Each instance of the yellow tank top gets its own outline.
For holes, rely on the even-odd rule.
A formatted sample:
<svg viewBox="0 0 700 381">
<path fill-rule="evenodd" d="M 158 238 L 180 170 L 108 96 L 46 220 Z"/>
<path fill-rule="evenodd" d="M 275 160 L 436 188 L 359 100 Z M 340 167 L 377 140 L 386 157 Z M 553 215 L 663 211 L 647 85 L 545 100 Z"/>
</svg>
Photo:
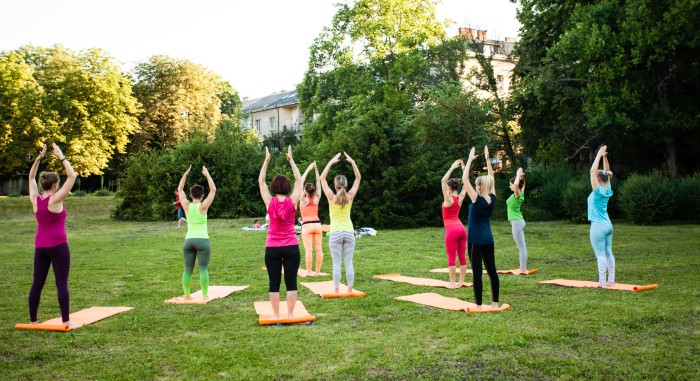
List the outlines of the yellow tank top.
<svg viewBox="0 0 700 381">
<path fill-rule="evenodd" d="M 331 219 L 330 230 L 332 232 L 354 232 L 354 230 L 350 215 L 352 203 L 347 203 L 344 207 L 338 204 L 331 203 L 329 208 L 330 214 L 330 221 Z"/>
</svg>

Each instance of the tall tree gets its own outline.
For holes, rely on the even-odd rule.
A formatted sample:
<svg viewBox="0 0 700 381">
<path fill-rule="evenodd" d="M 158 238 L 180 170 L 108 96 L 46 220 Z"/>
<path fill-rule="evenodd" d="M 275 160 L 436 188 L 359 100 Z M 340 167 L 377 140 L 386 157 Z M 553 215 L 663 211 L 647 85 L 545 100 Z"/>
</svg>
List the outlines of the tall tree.
<svg viewBox="0 0 700 381">
<path fill-rule="evenodd" d="M 207 70 L 202 66 L 186 60 L 180 60 L 165 56 L 153 56 L 148 60 L 137 65 L 134 71 L 134 94 L 142 104 L 144 110 L 139 119 L 140 128 L 133 138 L 132 145 L 134 150 L 148 150 L 154 148 L 169 148 L 197 133 L 208 139 L 213 138 L 221 116 L 222 99 L 226 97 L 227 112 L 235 111 L 235 95 L 232 88 L 227 90 L 217 75 Z"/>
<path fill-rule="evenodd" d="M 534 0 L 524 1 L 518 17 L 523 25 L 523 35 L 516 52 L 520 59 L 515 72 L 518 76 L 517 99 L 522 115 L 521 119 L 526 149 L 552 161 L 573 159 L 586 162 L 599 143 L 607 143 L 622 154 L 614 160 L 633 169 L 645 170 L 664 165 L 672 178 L 689 166 L 698 166 L 692 161 L 699 154 L 700 132 L 700 105 L 696 100 L 700 94 L 700 38 L 697 33 L 700 28 L 700 3 L 693 0 L 630 0 L 566 1 L 558 2 Z"/>
<path fill-rule="evenodd" d="M 101 174 L 114 154 L 124 151 L 130 135 L 137 127 L 138 103 L 131 93 L 131 83 L 111 57 L 99 49 L 90 49 L 77 53 L 60 46 L 48 48 L 27 46 L 14 51 L 0 54 L 0 75 L 3 79 L 0 89 L 2 104 L 0 111 L 4 135 L 2 140 L 3 148 L 0 157 L 0 168 L 5 172 L 27 165 L 20 160 L 36 152 L 42 143 L 55 142 L 62 146 L 64 152 L 80 175 Z M 57 169 L 61 164 L 55 161 L 49 164 Z"/>
</svg>

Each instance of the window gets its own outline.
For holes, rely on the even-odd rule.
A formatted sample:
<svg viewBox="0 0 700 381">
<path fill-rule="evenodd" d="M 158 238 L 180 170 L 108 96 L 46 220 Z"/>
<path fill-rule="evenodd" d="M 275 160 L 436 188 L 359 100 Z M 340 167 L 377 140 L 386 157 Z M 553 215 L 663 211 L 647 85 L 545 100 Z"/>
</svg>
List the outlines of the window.
<svg viewBox="0 0 700 381">
<path fill-rule="evenodd" d="M 505 90 L 505 88 L 504 77 L 501 75 L 497 75 L 496 77 L 497 87 L 501 90 Z"/>
<path fill-rule="evenodd" d="M 256 132 L 261 132 L 261 121 L 260 119 L 256 119 L 255 122 L 255 126 Z"/>
<path fill-rule="evenodd" d="M 269 130 L 271 131 L 276 130 L 276 117 L 270 117 L 269 120 Z"/>
</svg>

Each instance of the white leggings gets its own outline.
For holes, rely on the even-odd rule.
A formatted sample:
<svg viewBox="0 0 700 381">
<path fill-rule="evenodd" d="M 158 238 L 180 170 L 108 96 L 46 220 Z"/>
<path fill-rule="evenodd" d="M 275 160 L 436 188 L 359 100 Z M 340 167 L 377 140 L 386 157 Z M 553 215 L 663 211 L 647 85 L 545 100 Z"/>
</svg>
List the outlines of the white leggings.
<svg viewBox="0 0 700 381">
<path fill-rule="evenodd" d="M 511 220 L 513 238 L 518 248 L 519 252 L 519 259 L 520 265 L 519 269 L 522 273 L 527 270 L 527 250 L 525 241 L 524 230 L 526 224 L 524 220 Z"/>
<path fill-rule="evenodd" d="M 353 257 L 355 245 L 355 237 L 354 232 L 331 232 L 329 239 L 329 247 L 331 254 L 333 265 L 333 282 L 335 288 L 339 288 L 341 275 L 341 265 L 344 261 L 346 271 L 347 285 L 352 288 L 354 284 L 354 276 Z"/>
</svg>

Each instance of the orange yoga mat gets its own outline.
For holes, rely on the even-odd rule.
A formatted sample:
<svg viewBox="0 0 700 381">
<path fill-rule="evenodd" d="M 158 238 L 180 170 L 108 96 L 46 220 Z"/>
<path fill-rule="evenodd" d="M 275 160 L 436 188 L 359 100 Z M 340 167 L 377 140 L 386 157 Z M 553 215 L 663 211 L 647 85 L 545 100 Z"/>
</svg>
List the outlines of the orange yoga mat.
<svg viewBox="0 0 700 381">
<path fill-rule="evenodd" d="M 325 276 L 330 275 L 330 274 L 322 272 L 311 275 L 306 269 L 302 269 L 300 268 L 297 273 L 298 277 L 308 277 L 321 276 Z M 264 266 L 260 268 L 263 270 L 267 272 L 267 268 Z M 282 273 L 284 273 L 284 269 L 283 268 Z"/>
<path fill-rule="evenodd" d="M 363 297 L 367 294 L 354 289 L 352 293 L 335 293 L 335 289 L 333 281 L 327 281 L 323 282 L 300 282 L 301 285 L 308 288 L 309 290 L 323 298 L 350 298 Z M 347 290 L 347 286 L 341 283 L 339 287 L 340 291 Z"/>
<path fill-rule="evenodd" d="M 450 283 L 447 281 L 435 279 L 403 276 L 399 274 L 385 274 L 381 275 L 374 275 L 373 278 L 387 280 L 415 285 L 446 288 L 450 289 Z M 472 283 L 465 282 L 461 287 L 471 287 Z"/>
<path fill-rule="evenodd" d="M 502 304 L 499 309 L 495 309 L 488 305 L 482 305 L 482 309 L 476 309 L 477 305 L 460 299 L 447 297 L 434 293 L 423 293 L 406 296 L 402 296 L 395 298 L 398 300 L 408 301 L 436 308 L 459 311 L 464 311 L 470 313 L 481 313 L 498 312 L 510 309 L 510 305 L 506 304 Z"/>
<path fill-rule="evenodd" d="M 634 292 L 648 290 L 659 288 L 657 284 L 645 285 L 632 285 L 628 284 L 616 283 L 615 285 L 603 288 L 600 287 L 598 282 L 590 281 L 569 280 L 561 279 L 556 279 L 554 280 L 542 281 L 538 283 L 551 284 L 570 287 L 591 288 L 597 288 L 613 290 L 632 291 Z"/>
<path fill-rule="evenodd" d="M 113 315 L 128 311 L 133 309 L 133 307 L 102 307 L 94 306 L 89 308 L 70 314 L 70 321 L 81 326 L 87 325 L 106 318 Z M 39 324 L 15 324 L 16 329 L 38 330 L 57 331 L 65 332 L 71 329 L 67 325 L 63 325 L 62 318 L 58 317 Z"/>
<path fill-rule="evenodd" d="M 272 305 L 270 301 L 262 301 L 254 302 L 254 306 L 259 318 L 259 325 L 286 324 L 292 324 L 307 323 L 315 321 L 317 319 L 308 313 L 302 302 L 297 300 L 294 307 L 294 318 L 288 318 L 286 301 L 280 301 L 279 312 L 280 319 L 272 319 L 273 313 Z"/>
<path fill-rule="evenodd" d="M 201 290 L 191 294 L 191 299 L 185 300 L 181 300 L 180 297 L 175 297 L 165 301 L 164 304 L 205 304 L 212 300 L 226 297 L 234 292 L 244 290 L 250 286 L 209 286 L 208 291 L 208 299 L 204 300 L 202 295 Z"/>
<path fill-rule="evenodd" d="M 524 274 L 517 274 L 519 273 L 519 269 L 506 270 L 497 270 L 498 275 L 499 274 L 503 274 L 522 275 L 530 275 L 535 273 L 539 271 L 536 267 L 535 269 L 527 270 L 528 271 Z M 449 273 L 449 269 L 447 268 L 441 268 L 437 269 L 433 269 L 429 271 L 431 272 L 438 273 Z M 467 269 L 466 272 L 468 273 L 472 273 L 472 269 Z M 459 274 L 459 268 L 456 269 L 457 274 Z M 486 274 L 486 270 L 484 270 L 483 273 Z"/>
</svg>

